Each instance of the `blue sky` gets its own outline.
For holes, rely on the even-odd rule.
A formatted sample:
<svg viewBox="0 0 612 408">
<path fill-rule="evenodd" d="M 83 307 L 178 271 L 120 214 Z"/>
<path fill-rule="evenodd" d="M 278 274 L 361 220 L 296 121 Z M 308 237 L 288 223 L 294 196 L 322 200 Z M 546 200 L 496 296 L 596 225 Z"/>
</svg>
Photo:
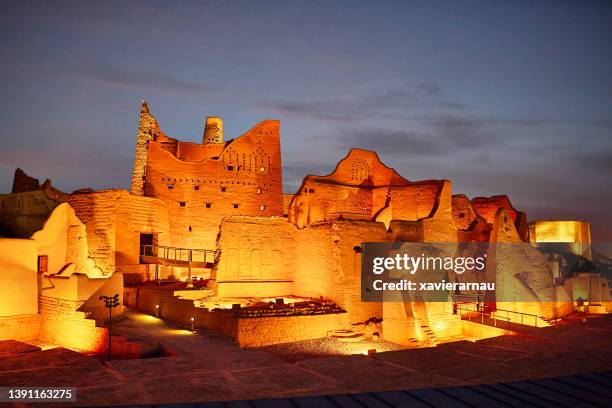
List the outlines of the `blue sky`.
<svg viewBox="0 0 612 408">
<path fill-rule="evenodd" d="M 10 192 L 12 173 L 17 166 L 36 177 L 49 178 L 61 189 L 125 187 L 129 186 L 140 101 L 145 98 L 166 134 L 185 140 L 200 141 L 205 115 L 223 116 L 227 138 L 238 136 L 263 119 L 280 119 L 285 190 L 292 193 L 306 173 L 327 174 L 352 146 L 377 150 L 383 161 L 411 180 L 443 178 L 452 180 L 454 192 L 473 196 L 509 194 L 514 206 L 527 212 L 529 219 L 584 219 L 592 222 L 594 239 L 612 241 L 612 193 L 612 2 L 599 1 L 485 1 L 409 2 L 311 1 L 41 2 L 5 2 L 0 17 L 0 83 L 0 191 Z"/>
</svg>

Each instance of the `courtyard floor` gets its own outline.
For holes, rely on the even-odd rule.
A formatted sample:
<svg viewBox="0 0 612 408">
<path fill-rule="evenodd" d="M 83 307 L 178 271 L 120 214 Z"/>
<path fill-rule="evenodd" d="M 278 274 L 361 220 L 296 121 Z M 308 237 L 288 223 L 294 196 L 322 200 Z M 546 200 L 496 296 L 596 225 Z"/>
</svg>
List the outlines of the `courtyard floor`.
<svg viewBox="0 0 612 408">
<path fill-rule="evenodd" d="M 370 357 L 361 354 L 337 355 L 332 354 L 355 351 L 336 347 L 325 340 L 292 345 L 268 347 L 256 350 L 240 349 L 227 338 L 211 333 L 194 334 L 150 316 L 133 311 L 128 312 L 126 319 L 114 326 L 115 333 L 145 342 L 161 342 L 172 350 L 175 356 L 130 360 L 116 360 L 108 363 L 61 348 L 54 348 L 33 352 L 26 348 L 3 352 L 0 346 L 0 385 L 5 386 L 77 386 L 77 405 L 148 404 L 234 400 L 440 387 L 459 385 L 503 382 L 597 372 L 612 368 L 612 316 L 571 320 L 560 326 L 538 329 L 525 327 L 520 335 L 491 338 L 475 342 L 463 341 L 442 344 L 437 347 L 379 352 Z M 325 350 L 319 358 L 313 358 L 312 347 Z"/>
</svg>

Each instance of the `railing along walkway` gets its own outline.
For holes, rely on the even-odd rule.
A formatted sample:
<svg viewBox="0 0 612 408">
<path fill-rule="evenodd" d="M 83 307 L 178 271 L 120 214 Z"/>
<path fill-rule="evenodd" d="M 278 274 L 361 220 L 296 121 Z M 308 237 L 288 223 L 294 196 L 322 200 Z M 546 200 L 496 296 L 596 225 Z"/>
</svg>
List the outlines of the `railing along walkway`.
<svg viewBox="0 0 612 408">
<path fill-rule="evenodd" d="M 140 255 L 141 261 L 145 263 L 167 265 L 171 266 L 197 268 L 212 268 L 215 262 L 216 250 L 183 248 L 155 245 L 141 245 L 140 250 Z"/>
</svg>

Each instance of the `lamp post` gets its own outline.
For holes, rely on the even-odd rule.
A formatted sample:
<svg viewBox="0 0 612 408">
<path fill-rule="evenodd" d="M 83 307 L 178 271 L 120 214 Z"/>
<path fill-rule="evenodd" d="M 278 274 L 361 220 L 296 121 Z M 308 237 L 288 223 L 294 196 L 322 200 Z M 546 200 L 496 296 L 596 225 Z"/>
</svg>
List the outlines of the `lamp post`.
<svg viewBox="0 0 612 408">
<path fill-rule="evenodd" d="M 115 294 L 114 296 L 100 296 L 99 300 L 104 300 L 105 306 L 109 311 L 109 322 L 108 345 L 108 352 L 107 361 L 111 361 L 111 343 L 112 333 L 111 335 L 112 327 L 112 309 L 119 306 L 119 294 Z"/>
</svg>

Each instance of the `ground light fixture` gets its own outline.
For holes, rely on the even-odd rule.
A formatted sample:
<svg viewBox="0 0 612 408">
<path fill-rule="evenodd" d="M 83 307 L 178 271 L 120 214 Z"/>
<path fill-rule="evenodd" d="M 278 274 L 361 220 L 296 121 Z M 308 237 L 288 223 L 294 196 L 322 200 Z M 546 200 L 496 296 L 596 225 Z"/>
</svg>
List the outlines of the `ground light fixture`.
<svg viewBox="0 0 612 408">
<path fill-rule="evenodd" d="M 116 294 L 112 296 L 100 296 L 99 300 L 103 300 L 105 302 L 105 306 L 109 311 L 109 329 L 108 334 L 107 361 L 111 361 L 111 350 L 112 328 L 112 309 L 117 307 L 120 305 L 119 300 L 119 294 Z"/>
</svg>

